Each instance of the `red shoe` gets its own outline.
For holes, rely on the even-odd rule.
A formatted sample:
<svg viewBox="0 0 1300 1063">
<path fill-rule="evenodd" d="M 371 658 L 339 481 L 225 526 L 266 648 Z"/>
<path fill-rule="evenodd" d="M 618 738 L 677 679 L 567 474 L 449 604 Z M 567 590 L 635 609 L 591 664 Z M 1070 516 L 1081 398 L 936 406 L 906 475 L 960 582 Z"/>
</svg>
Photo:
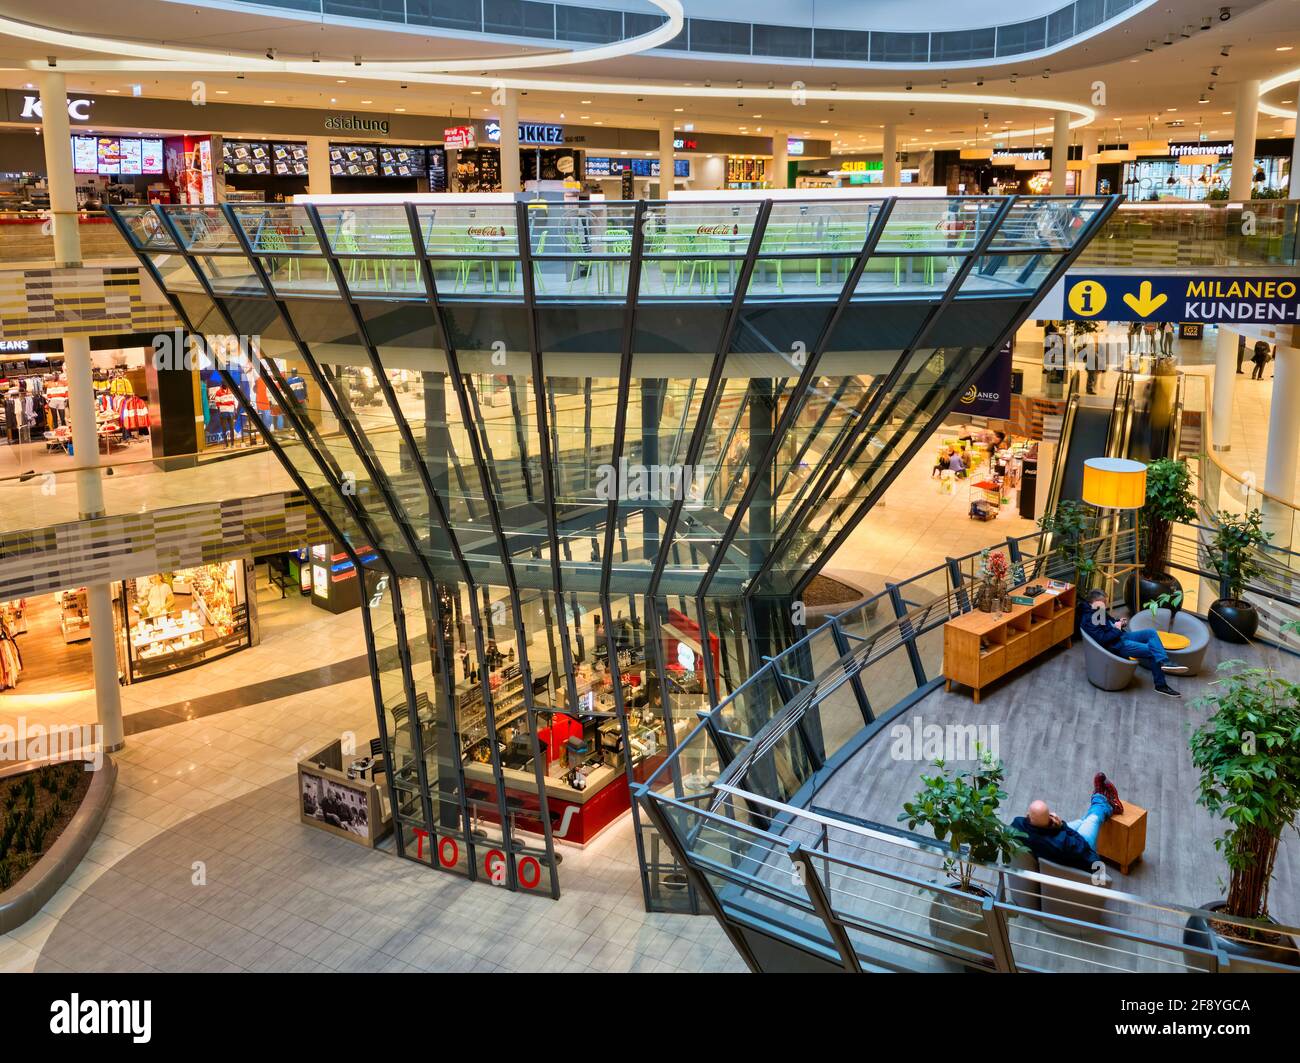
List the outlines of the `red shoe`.
<svg viewBox="0 0 1300 1063">
<path fill-rule="evenodd" d="M 1104 773 L 1098 772 L 1094 777 L 1094 793 L 1099 793 L 1106 797 L 1111 806 L 1113 814 L 1122 814 L 1124 809 L 1118 795 L 1117 790 L 1113 783 L 1108 780 Z"/>
</svg>

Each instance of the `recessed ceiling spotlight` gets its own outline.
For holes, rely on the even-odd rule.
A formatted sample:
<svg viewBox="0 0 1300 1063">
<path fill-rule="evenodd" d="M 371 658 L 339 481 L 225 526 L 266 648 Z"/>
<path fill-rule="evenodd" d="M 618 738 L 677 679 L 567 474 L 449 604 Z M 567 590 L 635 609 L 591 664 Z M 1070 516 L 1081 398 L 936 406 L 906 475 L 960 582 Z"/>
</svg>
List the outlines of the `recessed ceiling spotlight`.
<svg viewBox="0 0 1300 1063">
<path fill-rule="evenodd" d="M 1231 17 L 1231 8 L 1226 6 L 1219 9 L 1219 21 L 1228 21 Z"/>
<path fill-rule="evenodd" d="M 1279 52 L 1287 52 L 1293 50 L 1293 46 L 1278 46 L 1275 50 Z"/>
<path fill-rule="evenodd" d="M 1144 50 L 1147 52 L 1153 52 L 1157 43 L 1155 39 L 1148 40 L 1144 46 Z"/>
<path fill-rule="evenodd" d="M 1202 18 L 1201 27 L 1202 31 L 1210 29 L 1213 21 L 1212 17 L 1207 15 Z"/>
</svg>

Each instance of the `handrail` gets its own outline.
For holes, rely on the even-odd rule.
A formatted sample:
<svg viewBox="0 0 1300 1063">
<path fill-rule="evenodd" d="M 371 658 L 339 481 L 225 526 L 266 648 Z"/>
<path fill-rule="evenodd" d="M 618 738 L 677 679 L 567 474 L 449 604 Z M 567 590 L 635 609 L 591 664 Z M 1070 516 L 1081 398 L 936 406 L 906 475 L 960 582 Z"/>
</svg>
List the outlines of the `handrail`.
<svg viewBox="0 0 1300 1063">
<path fill-rule="evenodd" d="M 0 476 L 0 486 L 10 483 L 23 483 L 52 474 L 56 477 L 79 473 L 92 472 L 113 474 L 120 470 L 147 465 L 164 466 L 173 462 L 179 467 L 189 468 L 196 464 L 207 464 L 236 459 L 247 455 L 268 453 L 268 448 L 265 442 L 233 450 L 212 450 L 170 455 L 160 455 L 135 458 L 125 461 L 108 462 L 86 465 L 79 464 L 65 467 L 26 470 L 17 473 Z M 38 445 L 40 441 L 33 439 L 32 446 Z"/>
<path fill-rule="evenodd" d="M 1245 492 L 1252 492 L 1285 508 L 1300 511 L 1300 501 L 1283 498 L 1249 481 L 1225 465 L 1216 454 L 1213 436 L 1213 392 L 1212 381 L 1207 379 L 1205 389 L 1205 423 L 1202 430 L 1202 437 L 1205 444 L 1202 456 L 1210 461 L 1221 473 L 1242 486 Z"/>
</svg>

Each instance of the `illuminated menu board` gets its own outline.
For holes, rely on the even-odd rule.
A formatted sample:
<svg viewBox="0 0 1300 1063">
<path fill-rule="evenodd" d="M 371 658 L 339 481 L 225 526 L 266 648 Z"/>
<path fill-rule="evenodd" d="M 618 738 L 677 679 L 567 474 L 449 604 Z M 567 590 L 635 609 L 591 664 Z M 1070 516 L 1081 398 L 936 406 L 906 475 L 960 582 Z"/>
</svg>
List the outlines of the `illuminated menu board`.
<svg viewBox="0 0 1300 1063">
<path fill-rule="evenodd" d="M 141 142 L 141 151 L 142 173 L 146 175 L 160 175 L 164 172 L 163 155 L 163 140 L 159 138 L 143 138 Z"/>
<path fill-rule="evenodd" d="M 409 177 L 422 176 L 426 169 L 425 149 L 419 147 L 397 146 L 381 146 L 379 151 L 381 174 L 386 177 Z"/>
<path fill-rule="evenodd" d="M 90 136 L 76 136 L 72 138 L 73 148 L 74 172 L 85 174 L 94 174 L 98 172 L 97 138 Z"/>
<path fill-rule="evenodd" d="M 272 173 L 270 145 L 264 142 L 257 142 L 227 140 L 223 142 L 223 163 L 225 174 L 245 174 L 268 175 Z"/>
<path fill-rule="evenodd" d="M 585 173 L 588 178 L 607 177 L 616 177 L 626 173 L 639 177 L 658 177 L 660 172 L 659 158 L 616 158 L 587 156 L 585 162 Z M 690 178 L 690 159 L 674 159 L 674 177 Z"/>
<path fill-rule="evenodd" d="M 118 138 L 100 137 L 97 142 L 97 170 L 99 174 L 118 174 L 121 160 L 120 143 Z"/>
<path fill-rule="evenodd" d="M 123 138 L 119 142 L 119 166 L 118 173 L 125 176 L 133 176 L 142 174 L 141 144 L 140 140 Z"/>
<path fill-rule="evenodd" d="M 271 146 L 272 162 L 275 175 L 280 176 L 306 176 L 308 172 L 307 153 L 307 146 L 302 143 L 276 143 Z"/>
<path fill-rule="evenodd" d="M 379 176 L 379 158 L 375 148 L 369 145 L 330 145 L 330 171 L 332 176 Z"/>
</svg>

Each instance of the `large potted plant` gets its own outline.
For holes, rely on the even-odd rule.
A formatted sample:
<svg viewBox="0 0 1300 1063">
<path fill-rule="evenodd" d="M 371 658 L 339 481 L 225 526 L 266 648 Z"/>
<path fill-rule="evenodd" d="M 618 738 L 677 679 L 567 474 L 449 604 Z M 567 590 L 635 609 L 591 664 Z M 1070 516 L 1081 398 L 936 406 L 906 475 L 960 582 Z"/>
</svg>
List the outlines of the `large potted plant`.
<svg viewBox="0 0 1300 1063">
<path fill-rule="evenodd" d="M 1096 508 L 1079 500 L 1066 499 L 1059 502 L 1054 512 L 1041 517 L 1038 522 L 1043 531 L 1052 536 L 1052 555 L 1068 570 L 1063 572 L 1052 566 L 1053 571 L 1072 578 L 1077 588 L 1077 599 L 1081 602 L 1097 580 L 1100 570 L 1096 557 L 1104 541 L 1098 536 Z M 1076 609 L 1075 620 L 1076 635 L 1081 615 Z"/>
<path fill-rule="evenodd" d="M 1145 505 L 1140 515 L 1141 568 L 1135 580 L 1130 580 L 1125 586 L 1125 602 L 1133 613 L 1161 596 L 1171 597 L 1181 592 L 1181 584 L 1168 570 L 1173 524 L 1195 520 L 1195 498 L 1192 492 L 1190 471 L 1184 461 L 1161 457 L 1147 465 Z"/>
<path fill-rule="evenodd" d="M 1216 946 L 1226 953 L 1300 966 L 1300 949 L 1293 938 L 1269 930 L 1269 892 L 1281 836 L 1287 828 L 1295 828 L 1300 808 L 1300 684 L 1269 669 L 1242 667 L 1240 660 L 1220 664 L 1221 677 L 1213 685 L 1214 691 L 1196 703 L 1214 712 L 1191 737 L 1191 757 L 1200 774 L 1197 803 L 1225 821 L 1228 829 L 1214 842 L 1229 868 L 1227 897 L 1202 906 L 1205 910 L 1254 922 L 1247 926 L 1198 915 L 1189 919 L 1183 942 L 1204 947 Z"/>
<path fill-rule="evenodd" d="M 1001 788 L 1004 776 L 1003 764 L 984 751 L 980 751 L 979 766 L 969 772 L 954 771 L 941 758 L 935 761 L 936 774 L 921 776 L 923 787 L 897 817 L 912 831 L 919 825 L 929 826 L 936 839 L 947 846 L 948 855 L 943 863 L 949 886 L 972 898 L 967 904 L 945 893 L 936 893 L 929 912 L 931 935 L 977 951 L 986 951 L 987 942 L 980 902 L 990 893 L 973 878 L 978 865 L 1009 861 L 1011 856 L 1024 850 L 1018 833 L 998 817 L 998 808 L 1007 795 Z"/>
<path fill-rule="evenodd" d="M 1272 534 L 1262 530 L 1262 515 L 1258 509 L 1240 515 L 1222 511 L 1216 515 L 1216 527 L 1210 543 L 1209 559 L 1220 580 L 1220 597 L 1213 602 L 1208 611 L 1208 620 L 1215 635 L 1226 642 L 1247 643 L 1254 637 L 1259 625 L 1259 616 L 1254 606 L 1243 597 L 1245 586 L 1262 571 L 1258 561 L 1258 550 L 1267 543 Z"/>
</svg>

